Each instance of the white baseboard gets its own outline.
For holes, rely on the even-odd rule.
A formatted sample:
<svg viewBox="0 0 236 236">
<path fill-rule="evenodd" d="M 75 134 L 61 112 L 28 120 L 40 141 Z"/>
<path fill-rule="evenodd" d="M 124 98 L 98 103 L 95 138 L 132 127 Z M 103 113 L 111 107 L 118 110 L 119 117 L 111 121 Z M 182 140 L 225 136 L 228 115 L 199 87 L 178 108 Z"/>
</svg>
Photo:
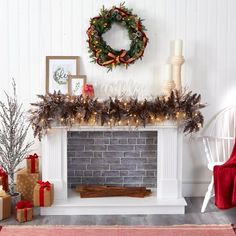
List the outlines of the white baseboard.
<svg viewBox="0 0 236 236">
<path fill-rule="evenodd" d="M 207 190 L 207 188 L 210 182 L 208 181 L 183 181 L 182 184 L 182 188 L 183 196 L 186 197 L 201 197 L 205 196 L 205 194 Z"/>
</svg>

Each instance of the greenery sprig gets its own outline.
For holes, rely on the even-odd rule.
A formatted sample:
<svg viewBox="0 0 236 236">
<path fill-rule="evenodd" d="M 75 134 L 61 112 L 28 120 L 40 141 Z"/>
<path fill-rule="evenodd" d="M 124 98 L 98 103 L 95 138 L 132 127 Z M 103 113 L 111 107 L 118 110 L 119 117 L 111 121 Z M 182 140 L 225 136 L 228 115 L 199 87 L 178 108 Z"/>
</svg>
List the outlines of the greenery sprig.
<svg viewBox="0 0 236 236">
<path fill-rule="evenodd" d="M 159 96 L 152 100 L 139 101 L 138 99 L 132 98 L 125 100 L 114 98 L 110 98 L 104 101 L 99 101 L 96 99 L 80 96 L 72 96 L 54 92 L 53 94 L 39 95 L 40 101 L 31 104 L 34 108 L 30 110 L 30 120 L 34 133 L 34 137 L 38 136 L 39 140 L 41 140 L 42 136 L 52 128 L 53 124 L 67 126 L 72 126 L 73 124 L 86 125 L 132 126 L 144 126 L 148 124 L 157 124 L 166 120 L 172 120 L 177 122 L 183 126 L 183 132 L 188 133 L 197 132 L 203 125 L 204 119 L 200 109 L 206 106 L 201 103 L 201 96 L 191 92 L 181 93 L 177 91 L 172 91 L 170 97 Z"/>
</svg>

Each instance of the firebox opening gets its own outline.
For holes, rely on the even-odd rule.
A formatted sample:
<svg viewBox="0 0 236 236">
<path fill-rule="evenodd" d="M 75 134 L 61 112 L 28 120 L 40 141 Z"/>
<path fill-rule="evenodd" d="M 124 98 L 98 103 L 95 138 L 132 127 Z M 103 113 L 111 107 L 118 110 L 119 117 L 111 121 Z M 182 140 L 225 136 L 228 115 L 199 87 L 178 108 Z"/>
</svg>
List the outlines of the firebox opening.
<svg viewBox="0 0 236 236">
<path fill-rule="evenodd" d="M 67 141 L 68 145 L 67 149 L 68 173 L 68 188 L 74 188 L 79 185 L 97 185 L 120 186 L 127 186 L 157 188 L 157 131 L 69 131 L 67 134 Z"/>
</svg>

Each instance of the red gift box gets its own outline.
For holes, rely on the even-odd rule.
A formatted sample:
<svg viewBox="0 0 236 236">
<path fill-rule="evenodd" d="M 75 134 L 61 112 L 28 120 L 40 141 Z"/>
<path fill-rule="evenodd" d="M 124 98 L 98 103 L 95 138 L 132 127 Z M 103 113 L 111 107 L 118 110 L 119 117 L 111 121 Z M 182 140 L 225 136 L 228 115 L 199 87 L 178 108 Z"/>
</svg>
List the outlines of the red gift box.
<svg viewBox="0 0 236 236">
<path fill-rule="evenodd" d="M 83 95 L 84 97 L 88 97 L 93 98 L 94 96 L 94 89 L 92 84 L 85 84 L 83 88 Z"/>
<path fill-rule="evenodd" d="M 6 172 L 0 167 L 0 185 L 4 186 L 3 187 L 3 190 L 6 192 L 8 192 L 8 176 Z"/>
</svg>

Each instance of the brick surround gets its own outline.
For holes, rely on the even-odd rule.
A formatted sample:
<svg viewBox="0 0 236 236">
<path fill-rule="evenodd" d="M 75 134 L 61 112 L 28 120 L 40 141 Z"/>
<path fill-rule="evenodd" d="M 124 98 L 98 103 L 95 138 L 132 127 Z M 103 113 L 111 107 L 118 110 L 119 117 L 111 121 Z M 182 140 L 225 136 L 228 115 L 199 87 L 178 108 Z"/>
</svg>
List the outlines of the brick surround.
<svg viewBox="0 0 236 236">
<path fill-rule="evenodd" d="M 157 131 L 73 131 L 67 132 L 68 138 L 68 145 L 67 149 L 68 161 L 68 187 L 72 188 L 79 184 L 103 184 L 115 186 L 137 186 L 156 187 L 157 165 Z"/>
</svg>

